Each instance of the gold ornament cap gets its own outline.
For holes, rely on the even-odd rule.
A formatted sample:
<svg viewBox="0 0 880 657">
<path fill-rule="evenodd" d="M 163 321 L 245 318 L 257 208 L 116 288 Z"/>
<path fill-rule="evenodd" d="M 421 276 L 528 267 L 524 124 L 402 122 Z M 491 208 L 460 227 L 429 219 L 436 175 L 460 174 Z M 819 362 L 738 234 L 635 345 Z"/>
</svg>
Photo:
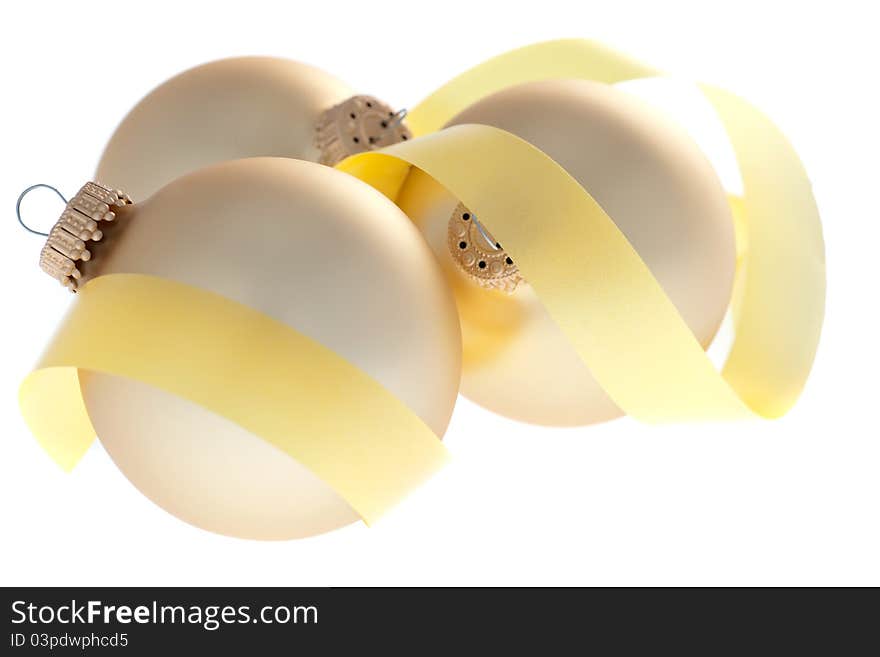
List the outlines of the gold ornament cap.
<svg viewBox="0 0 880 657">
<path fill-rule="evenodd" d="M 391 145 L 412 138 L 412 134 L 403 121 L 406 114 L 405 110 L 395 112 L 390 106 L 374 97 L 366 95 L 356 95 L 324 111 L 321 115 L 316 126 L 315 145 L 320 151 L 320 164 L 333 166 L 347 157 L 359 153 Z"/>
<path fill-rule="evenodd" d="M 495 239 L 478 220 L 463 204 L 459 203 L 453 212 L 448 224 L 448 246 L 453 260 L 467 277 L 483 287 L 500 290 L 509 294 L 513 292 L 524 280 L 513 260 Z"/>
<path fill-rule="evenodd" d="M 91 261 L 93 254 L 89 249 L 89 242 L 100 242 L 108 228 L 115 220 L 119 209 L 132 203 L 128 195 L 119 190 L 113 190 L 99 183 L 87 182 L 67 204 L 59 219 L 49 232 L 47 240 L 40 254 L 40 268 L 75 293 L 82 277 L 78 262 Z"/>
</svg>

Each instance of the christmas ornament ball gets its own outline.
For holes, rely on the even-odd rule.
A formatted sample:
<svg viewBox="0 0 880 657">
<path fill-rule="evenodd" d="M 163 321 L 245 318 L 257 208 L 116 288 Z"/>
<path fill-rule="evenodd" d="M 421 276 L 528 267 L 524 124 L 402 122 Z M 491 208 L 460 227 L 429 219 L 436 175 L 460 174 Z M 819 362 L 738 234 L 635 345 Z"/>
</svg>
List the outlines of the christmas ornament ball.
<svg viewBox="0 0 880 657">
<path fill-rule="evenodd" d="M 640 100 L 608 85 L 582 80 L 549 80 L 515 86 L 484 98 L 455 116 L 447 125 L 484 124 L 505 130 L 535 145 L 567 170 L 598 202 L 634 246 L 703 346 L 709 346 L 729 306 L 735 267 L 734 228 L 727 197 L 711 165 L 686 133 Z M 496 246 L 505 240 L 473 220 L 479 218 L 424 173 L 414 168 L 400 196 L 399 205 L 425 235 L 455 294 L 462 328 L 463 350 L 462 394 L 503 416 L 541 425 L 586 425 L 611 419 L 621 414 L 542 306 L 541 301 L 517 269 L 515 259 Z"/>
<path fill-rule="evenodd" d="M 143 98 L 125 117 L 110 138 L 97 168 L 96 179 L 110 187 L 123 189 L 135 200 L 147 198 L 165 184 L 186 173 L 217 162 L 257 156 L 274 156 L 319 161 L 322 152 L 315 142 L 316 126 L 323 112 L 352 96 L 353 90 L 330 74 L 306 64 L 284 59 L 267 57 L 243 57 L 214 61 L 188 70 L 166 81 Z"/>
<path fill-rule="evenodd" d="M 84 278 L 115 273 L 149 274 L 199 287 L 256 309 L 322 344 L 358 367 L 408 406 L 439 437 L 444 433 L 458 392 L 461 346 L 454 301 L 430 251 L 418 231 L 399 209 L 369 186 L 332 168 L 293 159 L 253 158 L 216 164 L 179 178 L 149 198 L 133 205 L 117 221 L 122 226 L 84 270 Z M 284 452 L 239 426 L 191 402 L 137 381 L 95 372 L 82 372 L 81 387 L 88 412 L 102 445 L 126 477 L 151 500 L 180 519 L 215 533 L 255 539 L 287 539 L 325 532 L 357 520 L 358 514 L 326 483 Z M 340 382 L 339 413 L 345 413 L 344 382 Z M 198 335 L 183 337 L 181 350 Z M 236 376 L 233 362 L 228 376 Z"/>
</svg>

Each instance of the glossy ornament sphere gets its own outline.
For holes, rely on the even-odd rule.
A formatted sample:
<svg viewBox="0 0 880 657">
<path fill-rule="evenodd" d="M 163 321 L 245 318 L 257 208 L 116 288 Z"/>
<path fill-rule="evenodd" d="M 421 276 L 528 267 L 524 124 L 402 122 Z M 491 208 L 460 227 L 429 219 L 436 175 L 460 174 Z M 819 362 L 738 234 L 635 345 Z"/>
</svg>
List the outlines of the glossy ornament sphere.
<svg viewBox="0 0 880 657">
<path fill-rule="evenodd" d="M 461 343 L 454 301 L 427 245 L 407 217 L 386 198 L 362 182 L 329 167 L 291 159 L 255 158 L 217 164 L 184 176 L 141 203 L 134 203 L 118 221 L 121 227 L 84 268 L 84 277 L 116 273 L 134 273 L 158 276 L 205 289 L 258 310 L 324 345 L 376 380 L 412 410 L 438 437 L 444 434 L 459 388 Z M 255 539 L 287 539 L 325 532 L 357 520 L 357 514 L 329 485 L 285 453 L 237 425 L 193 403 L 143 383 L 102 373 L 82 373 L 83 398 L 101 443 L 127 478 L 156 504 L 189 523 L 217 533 Z M 182 336 L 180 349 L 200 336 Z"/>
<path fill-rule="evenodd" d="M 524 84 L 498 92 L 470 106 L 450 121 L 449 125 L 482 124 L 501 128 L 531 143 L 559 163 L 598 201 L 639 253 L 703 346 L 709 346 L 729 306 L 735 267 L 734 228 L 727 197 L 712 166 L 686 133 L 635 97 L 607 85 L 581 80 L 555 80 Z M 463 395 L 504 416 L 541 425 L 585 425 L 615 418 L 622 413 L 603 391 L 517 269 L 515 259 L 495 247 L 505 239 L 474 223 L 469 210 L 425 174 L 413 169 L 398 203 L 425 235 L 455 293 L 461 323 L 463 343 Z"/>
<path fill-rule="evenodd" d="M 166 81 L 141 100 L 122 121 L 108 142 L 97 169 L 96 179 L 111 187 L 123 189 L 136 201 L 146 199 L 167 183 L 191 171 L 222 161 L 261 156 L 273 156 L 319 161 L 321 153 L 315 142 L 315 130 L 322 113 L 353 95 L 353 89 L 324 71 L 295 61 L 266 57 L 243 57 L 214 61 L 188 70 Z"/>
</svg>

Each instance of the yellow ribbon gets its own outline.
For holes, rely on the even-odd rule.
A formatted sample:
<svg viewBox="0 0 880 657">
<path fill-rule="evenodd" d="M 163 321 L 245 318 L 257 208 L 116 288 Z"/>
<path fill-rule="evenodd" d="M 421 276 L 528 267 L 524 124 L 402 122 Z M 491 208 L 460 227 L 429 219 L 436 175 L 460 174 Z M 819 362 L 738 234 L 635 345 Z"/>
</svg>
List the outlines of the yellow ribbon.
<svg viewBox="0 0 880 657">
<path fill-rule="evenodd" d="M 475 212 L 505 247 L 601 386 L 625 413 L 647 422 L 780 416 L 794 404 L 806 380 L 816 351 L 824 313 L 824 249 L 819 218 L 806 174 L 792 147 L 769 119 L 740 98 L 713 86 L 700 86 L 727 130 L 742 173 L 744 192 L 736 207 L 749 248 L 743 255 L 735 316 L 736 338 L 724 370 L 719 374 L 644 262 L 598 203 L 565 171 L 541 151 L 513 135 L 489 126 L 461 126 L 434 132 L 473 101 L 509 85 L 544 78 L 583 78 L 611 82 L 652 75 L 654 71 L 593 42 L 567 40 L 535 45 L 494 58 L 448 83 L 410 113 L 410 126 L 423 137 L 374 152 L 354 156 L 337 165 L 395 199 L 410 165 L 420 168 Z"/>
<path fill-rule="evenodd" d="M 81 369 L 132 378 L 194 402 L 242 426 L 306 466 L 337 491 L 368 524 L 444 464 L 448 455 L 439 438 L 405 405 L 380 384 L 328 348 L 260 312 L 205 290 L 157 277 L 134 274 L 115 274 L 96 278 L 83 287 L 35 371 L 26 378 L 20 389 L 20 405 L 31 430 L 62 468 L 71 469 L 92 442 L 95 435 L 82 400 L 77 371 Z"/>
<path fill-rule="evenodd" d="M 578 39 L 563 39 L 526 46 L 492 58 L 465 72 L 434 92 L 408 113 L 407 124 L 415 135 L 423 135 L 440 130 L 454 116 L 481 98 L 511 86 L 528 82 L 550 79 L 588 79 L 609 84 L 659 75 L 658 71 L 596 42 Z"/>
<path fill-rule="evenodd" d="M 701 87 L 728 131 L 741 169 L 745 193 L 735 209 L 747 236 L 735 306 L 736 338 L 724 372 L 718 373 L 640 257 L 590 194 L 540 150 L 506 132 L 486 126 L 464 126 L 438 131 L 453 115 L 485 95 L 516 83 L 549 78 L 586 78 L 610 83 L 657 74 L 653 70 L 594 43 L 570 40 L 534 45 L 490 60 L 445 85 L 409 114 L 410 127 L 423 137 L 379 151 L 355 156 L 338 165 L 395 199 L 413 165 L 428 173 L 475 212 L 500 239 L 600 384 L 626 413 L 647 421 L 781 415 L 794 403 L 808 375 L 818 342 L 824 310 L 824 252 L 818 215 L 805 172 L 791 146 L 766 117 L 738 97 L 711 86 Z M 79 389 L 78 368 L 136 379 L 198 403 L 253 432 L 304 464 L 339 492 L 368 523 L 444 463 L 447 453 L 436 436 L 401 402 L 370 377 L 327 348 L 253 309 L 197 288 L 145 275 L 119 274 L 96 278 L 83 288 L 38 367 L 22 384 L 19 401 L 26 419 L 43 446 L 66 469 L 72 468 L 95 438 Z M 235 376 L 229 376 L 224 362 L 236 362 Z"/>
</svg>

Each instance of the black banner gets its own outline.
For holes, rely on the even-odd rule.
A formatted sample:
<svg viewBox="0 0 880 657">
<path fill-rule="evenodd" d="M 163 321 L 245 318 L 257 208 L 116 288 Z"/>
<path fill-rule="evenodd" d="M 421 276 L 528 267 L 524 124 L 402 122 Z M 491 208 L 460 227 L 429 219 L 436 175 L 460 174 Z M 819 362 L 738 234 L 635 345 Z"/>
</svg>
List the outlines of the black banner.
<svg viewBox="0 0 880 657">
<path fill-rule="evenodd" d="M 790 652 L 797 643 L 828 654 L 854 654 L 864 652 L 862 639 L 875 624 L 878 604 L 875 591 L 820 590 L 674 589 L 404 589 L 213 588 L 3 588 L 4 655 L 74 653 L 156 654 L 165 651 L 172 655 L 217 650 L 224 654 L 337 654 L 343 649 L 372 653 L 421 655 L 447 649 L 457 654 L 495 654 L 502 649 L 544 655 L 583 653 L 597 649 L 603 654 L 629 654 L 673 649 L 710 654 L 734 649 L 741 653 Z"/>
</svg>

